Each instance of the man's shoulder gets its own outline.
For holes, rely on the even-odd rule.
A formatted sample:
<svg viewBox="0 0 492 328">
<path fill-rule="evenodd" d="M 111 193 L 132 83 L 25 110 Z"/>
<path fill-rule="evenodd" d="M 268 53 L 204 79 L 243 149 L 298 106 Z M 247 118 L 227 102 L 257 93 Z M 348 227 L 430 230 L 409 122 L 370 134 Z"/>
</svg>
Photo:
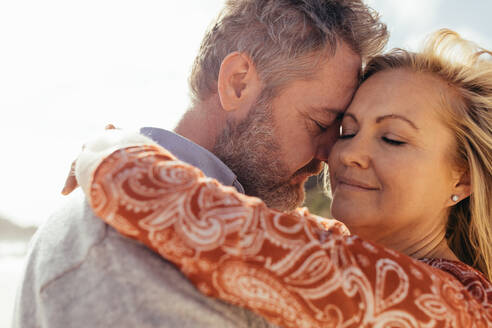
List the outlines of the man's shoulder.
<svg viewBox="0 0 492 328">
<path fill-rule="evenodd" d="M 248 311 L 206 297 L 197 291 L 194 287 L 175 267 L 141 244 L 124 237 L 108 226 L 94 215 L 81 193 L 77 192 L 69 197 L 63 206 L 57 210 L 39 230 L 33 239 L 23 282 L 16 308 L 17 327 L 26 326 L 27 321 L 37 322 L 44 319 L 49 327 L 93 325 L 98 326 L 113 326 L 117 324 L 123 327 L 143 326 L 154 327 L 169 326 L 192 327 L 204 327 L 217 325 L 227 327 L 247 327 L 252 322 L 260 323 L 254 327 L 266 326 L 265 322 Z"/>
<path fill-rule="evenodd" d="M 91 209 L 88 205 L 82 193 L 78 190 L 67 197 L 66 201 L 41 225 L 33 237 L 28 254 L 28 270 L 30 265 L 33 265 L 32 269 L 36 270 L 36 275 L 37 283 L 42 286 L 66 270 L 82 261 L 91 247 L 104 237 L 106 233 L 107 227 L 103 222 L 95 217 Z"/>
</svg>

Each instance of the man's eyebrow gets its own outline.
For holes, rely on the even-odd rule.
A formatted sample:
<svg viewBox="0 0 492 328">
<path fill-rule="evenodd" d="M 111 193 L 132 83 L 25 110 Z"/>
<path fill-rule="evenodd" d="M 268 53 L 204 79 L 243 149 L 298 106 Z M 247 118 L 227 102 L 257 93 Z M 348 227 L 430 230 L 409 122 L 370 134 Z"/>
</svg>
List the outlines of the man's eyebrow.
<svg viewBox="0 0 492 328">
<path fill-rule="evenodd" d="M 324 113 L 328 112 L 338 114 L 343 114 L 345 111 L 345 109 L 339 108 L 329 107 L 323 106 L 319 106 L 321 107 L 316 108 L 316 110 L 321 112 Z"/>
<path fill-rule="evenodd" d="M 376 123 L 379 123 L 387 119 L 398 119 L 402 120 L 406 122 L 414 128 L 414 129 L 419 130 L 419 128 L 410 120 L 403 116 L 396 114 L 391 114 L 387 115 L 381 116 L 376 119 Z"/>
<path fill-rule="evenodd" d="M 335 108 L 327 108 L 324 110 L 337 114 L 337 117 L 342 117 L 344 115 L 345 111 L 345 109 Z"/>
<path fill-rule="evenodd" d="M 316 115 L 322 115 L 321 118 L 325 115 L 330 115 L 331 118 L 333 114 L 335 119 L 340 119 L 343 117 L 345 110 L 340 108 L 329 107 L 325 106 L 312 106 L 311 109 L 312 113 L 316 113 Z"/>
</svg>

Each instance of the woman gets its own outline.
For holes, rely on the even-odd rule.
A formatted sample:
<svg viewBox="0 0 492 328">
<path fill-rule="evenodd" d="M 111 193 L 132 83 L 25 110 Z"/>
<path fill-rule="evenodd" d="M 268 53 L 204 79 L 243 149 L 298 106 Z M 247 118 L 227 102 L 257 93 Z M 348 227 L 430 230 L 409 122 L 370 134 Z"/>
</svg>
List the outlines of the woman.
<svg viewBox="0 0 492 328">
<path fill-rule="evenodd" d="M 198 170 L 176 160 L 170 153 L 141 136 L 122 136 L 117 147 L 114 139 L 88 145 L 78 161 L 77 177 L 97 215 L 125 235 L 140 241 L 175 263 L 202 293 L 249 308 L 277 324 L 287 327 L 492 327 L 492 283 L 492 246 L 489 239 L 492 234 L 492 62 L 480 56 L 492 53 L 478 49 L 451 31 L 437 32 L 422 53 L 414 54 L 399 50 L 373 59 L 366 68 L 363 82 L 343 119 L 340 138 L 326 158 L 329 165 L 333 199 L 332 212 L 337 221 L 318 218 L 303 210 L 287 214 L 268 209 L 259 199 L 245 196 L 206 177 Z M 454 62 L 451 55 L 460 55 L 460 61 Z"/>
</svg>

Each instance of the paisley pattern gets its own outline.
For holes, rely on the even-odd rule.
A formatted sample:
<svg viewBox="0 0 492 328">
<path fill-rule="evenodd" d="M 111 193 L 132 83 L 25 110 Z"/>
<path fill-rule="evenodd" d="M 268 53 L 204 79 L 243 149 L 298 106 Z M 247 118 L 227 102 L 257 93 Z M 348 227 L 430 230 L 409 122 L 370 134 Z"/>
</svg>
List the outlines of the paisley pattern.
<svg viewBox="0 0 492 328">
<path fill-rule="evenodd" d="M 287 327 L 492 327 L 492 285 L 479 273 L 464 264 L 445 260 L 429 260 L 418 261 L 350 234 L 343 223 L 318 217 L 304 209 L 288 214 L 271 210 L 259 199 L 240 194 L 231 187 L 224 187 L 214 180 L 207 178 L 197 169 L 181 162 L 161 147 L 151 145 L 122 148 L 104 159 L 94 174 L 88 198 L 97 215 L 124 235 L 140 241 L 176 265 L 202 293 L 252 310 L 275 324 Z"/>
</svg>

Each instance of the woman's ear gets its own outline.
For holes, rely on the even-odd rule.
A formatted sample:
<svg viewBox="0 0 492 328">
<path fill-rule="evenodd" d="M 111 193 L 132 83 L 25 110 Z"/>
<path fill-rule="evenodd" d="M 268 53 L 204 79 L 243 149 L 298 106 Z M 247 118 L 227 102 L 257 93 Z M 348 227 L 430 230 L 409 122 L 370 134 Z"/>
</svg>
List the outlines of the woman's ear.
<svg viewBox="0 0 492 328">
<path fill-rule="evenodd" d="M 455 183 L 453 187 L 453 191 L 449 202 L 451 207 L 460 201 L 470 196 L 472 192 L 471 183 L 471 179 L 469 171 L 456 172 L 456 176 Z M 457 198 L 454 197 L 457 196 Z"/>
<path fill-rule="evenodd" d="M 221 64 L 218 77 L 218 94 L 223 109 L 228 112 L 242 110 L 249 111 L 250 107 L 255 103 L 262 90 L 262 85 L 254 64 L 249 56 L 243 53 L 237 52 L 233 52 L 225 57 Z"/>
</svg>

